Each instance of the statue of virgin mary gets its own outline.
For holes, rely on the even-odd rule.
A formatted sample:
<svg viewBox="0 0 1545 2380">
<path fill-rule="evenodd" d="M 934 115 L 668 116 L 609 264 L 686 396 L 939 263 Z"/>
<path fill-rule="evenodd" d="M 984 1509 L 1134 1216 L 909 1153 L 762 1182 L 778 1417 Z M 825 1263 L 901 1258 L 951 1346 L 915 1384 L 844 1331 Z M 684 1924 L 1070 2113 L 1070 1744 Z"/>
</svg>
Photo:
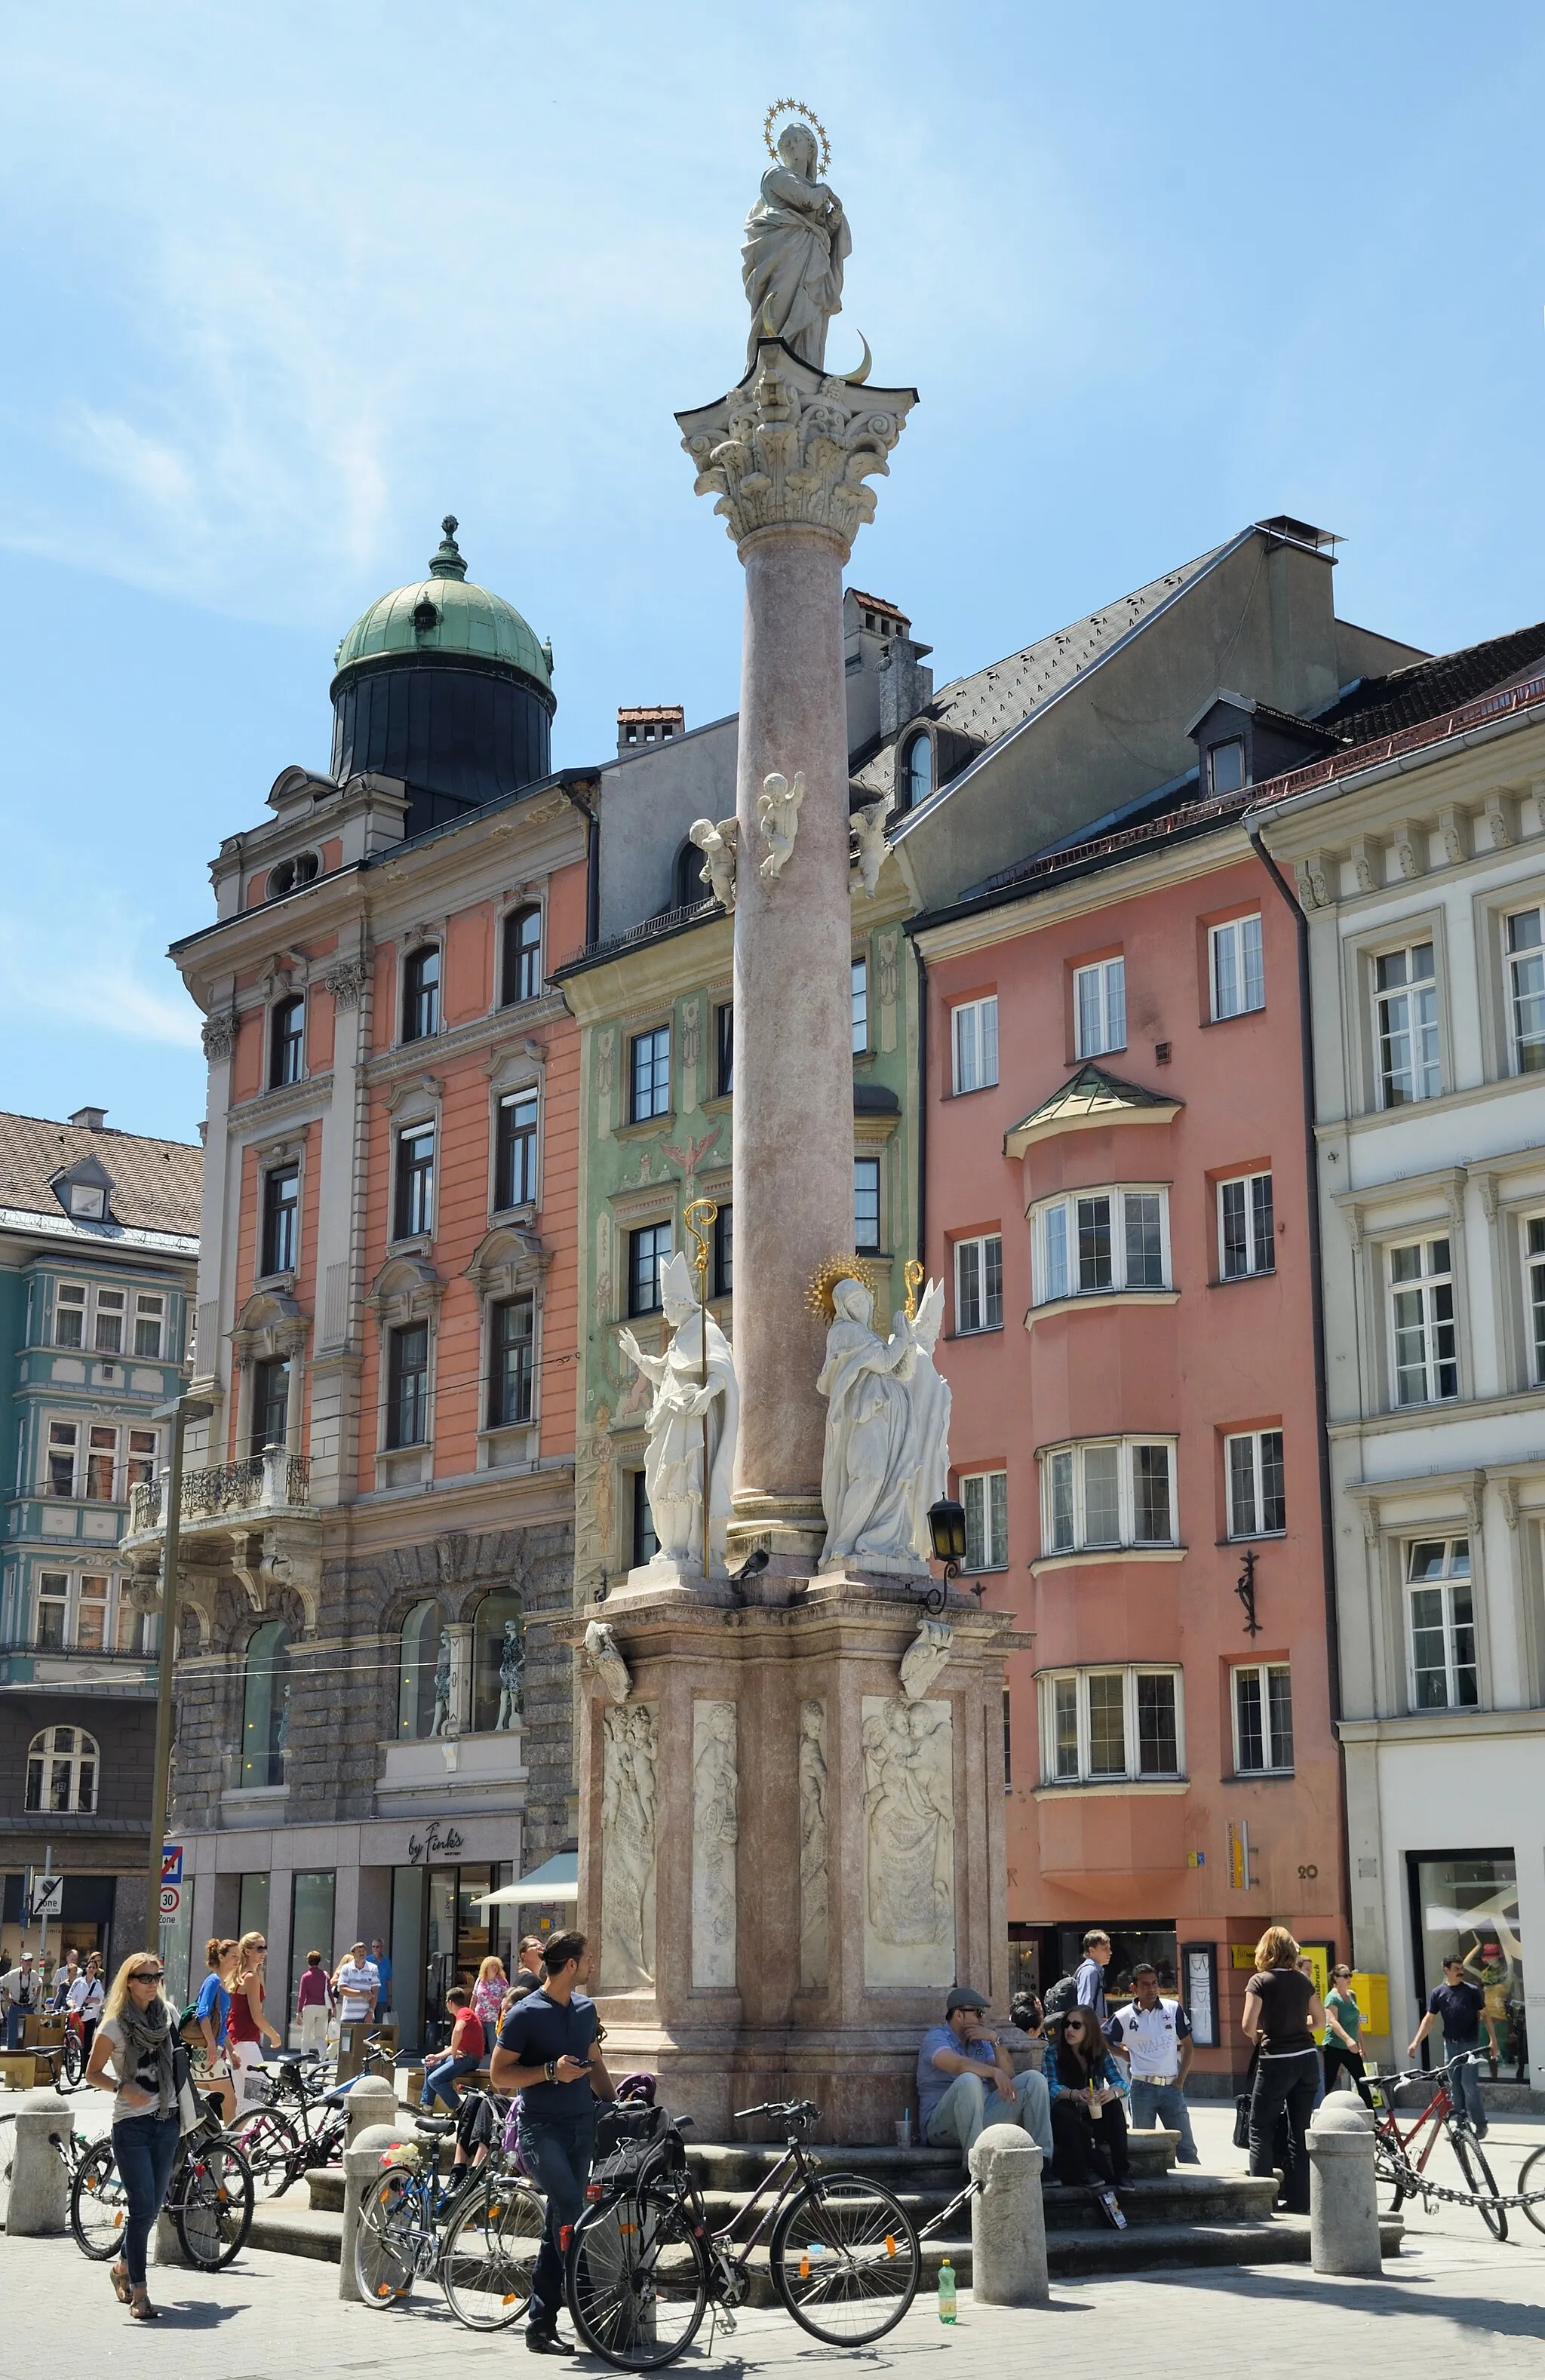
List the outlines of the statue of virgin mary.
<svg viewBox="0 0 1545 2380">
<path fill-rule="evenodd" d="M 744 285 L 752 317 L 747 368 L 755 367 L 759 340 L 775 336 L 815 369 L 823 370 L 830 318 L 841 310 L 844 263 L 851 249 L 851 235 L 840 200 L 817 176 L 818 151 L 815 137 L 803 122 L 786 125 L 777 142 L 778 160 L 762 176 L 760 197 L 748 215 L 742 253 Z"/>
</svg>

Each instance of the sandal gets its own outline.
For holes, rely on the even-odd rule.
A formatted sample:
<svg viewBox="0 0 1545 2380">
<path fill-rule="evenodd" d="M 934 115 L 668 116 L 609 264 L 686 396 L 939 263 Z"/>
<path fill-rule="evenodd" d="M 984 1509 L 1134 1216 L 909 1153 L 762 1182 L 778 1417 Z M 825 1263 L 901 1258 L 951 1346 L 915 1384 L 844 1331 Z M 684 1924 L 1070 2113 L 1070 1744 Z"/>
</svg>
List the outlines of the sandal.
<svg viewBox="0 0 1545 2380">
<path fill-rule="evenodd" d="M 109 2267 L 108 2277 L 120 2303 L 128 2304 L 131 2301 L 132 2290 L 126 2265 L 120 2262 Z"/>
<path fill-rule="evenodd" d="M 141 2288 L 135 2291 L 130 2308 L 131 2318 L 140 2321 L 149 2321 L 160 2318 L 160 2310 L 152 2303 L 145 2289 Z"/>
</svg>

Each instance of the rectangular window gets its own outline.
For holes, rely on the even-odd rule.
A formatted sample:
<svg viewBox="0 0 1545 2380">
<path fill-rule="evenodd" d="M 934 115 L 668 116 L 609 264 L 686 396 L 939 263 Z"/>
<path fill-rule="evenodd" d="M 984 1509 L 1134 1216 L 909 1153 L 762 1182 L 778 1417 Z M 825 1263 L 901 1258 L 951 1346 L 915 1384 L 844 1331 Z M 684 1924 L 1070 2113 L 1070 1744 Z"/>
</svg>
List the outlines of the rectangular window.
<svg viewBox="0 0 1545 2380">
<path fill-rule="evenodd" d="M 999 1077 L 998 1049 L 998 1002 L 996 994 L 955 1006 L 951 1013 L 954 1090 L 956 1096 L 997 1084 Z"/>
<path fill-rule="evenodd" d="M 719 1207 L 713 1226 L 713 1296 L 722 1298 L 733 1293 L 733 1204 L 724 1204 Z"/>
<path fill-rule="evenodd" d="M 393 1329 L 388 1337 L 388 1401 L 386 1442 L 390 1449 L 408 1448 L 424 1444 L 427 1440 L 428 1322 L 420 1322 Z"/>
<path fill-rule="evenodd" d="M 1033 1303 L 1038 1305 L 1076 1294 L 1167 1289 L 1170 1285 L 1167 1188 L 1102 1189 L 1048 1202 L 1032 1209 Z"/>
<path fill-rule="evenodd" d="M 48 1433 L 46 1494 L 52 1498 L 72 1498 L 75 1493 L 75 1474 L 79 1437 L 79 1424 L 55 1421 L 49 1423 Z"/>
<path fill-rule="evenodd" d="M 628 1315 L 635 1317 L 661 1311 L 663 1305 L 658 1274 L 661 1261 L 673 1253 L 673 1226 L 667 1221 L 637 1229 L 628 1233 Z"/>
<path fill-rule="evenodd" d="M 854 1172 L 855 1196 L 855 1251 L 859 1252 L 878 1252 L 882 1246 L 881 1225 L 881 1161 L 877 1159 L 860 1158 L 855 1160 Z"/>
<path fill-rule="evenodd" d="M 1391 1312 L 1395 1402 L 1405 1406 L 1455 1397 L 1459 1394 L 1455 1316 L 1450 1241 L 1445 1237 L 1389 1249 Z"/>
<path fill-rule="evenodd" d="M 93 1340 L 94 1351 L 107 1354 L 117 1354 L 123 1353 L 126 1298 L 125 1293 L 100 1289 L 96 1292 Z"/>
<path fill-rule="evenodd" d="M 1286 1664 L 1236 1666 L 1233 1673 L 1235 1770 L 1240 1775 L 1267 1772 L 1290 1773 L 1295 1766 L 1290 1670 Z"/>
<path fill-rule="evenodd" d="M 432 1037 L 439 1032 L 441 978 L 441 951 L 437 945 L 425 945 L 409 953 L 404 966 L 403 1038 L 405 1042 Z"/>
<path fill-rule="evenodd" d="M 268 1446 L 283 1448 L 287 1442 L 290 1366 L 287 1359 L 281 1357 L 260 1362 L 254 1369 L 250 1454 L 259 1457 Z"/>
<path fill-rule="evenodd" d="M 1227 1281 L 1274 1270 L 1274 1233 L 1272 1176 L 1268 1171 L 1223 1182 L 1218 1184 L 1220 1277 Z"/>
<path fill-rule="evenodd" d="M 730 1097 L 733 1092 L 734 1064 L 734 1004 L 726 1002 L 715 1007 L 716 1093 L 721 1098 Z"/>
<path fill-rule="evenodd" d="M 1245 747 L 1243 738 L 1233 738 L 1213 746 L 1208 752 L 1208 787 L 1210 795 L 1216 798 L 1242 791 L 1247 782 Z"/>
<path fill-rule="evenodd" d="M 1003 1328 L 1002 1235 L 991 1234 L 974 1239 L 958 1241 L 955 1245 L 955 1329 L 958 1335 Z"/>
<path fill-rule="evenodd" d="M 116 1427 L 104 1426 L 91 1426 L 89 1429 L 86 1489 L 87 1500 L 107 1502 L 114 1501 L 115 1476 L 116 1466 L 117 1435 Z"/>
<path fill-rule="evenodd" d="M 1211 1013 L 1214 1022 L 1265 1008 L 1260 915 L 1253 913 L 1210 929 Z"/>
<path fill-rule="evenodd" d="M 1126 1026 L 1124 957 L 1116 957 L 1076 968 L 1074 975 L 1076 1022 L 1076 1054 L 1080 1060 L 1125 1048 Z"/>
<path fill-rule="evenodd" d="M 1509 917 L 1506 922 L 1508 984 L 1514 1065 L 1517 1073 L 1545 1070 L 1545 909 L 1538 907 Z"/>
<path fill-rule="evenodd" d="M 1225 1440 L 1229 1536 L 1236 1539 L 1282 1533 L 1285 1527 L 1283 1480 L 1283 1431 L 1274 1429 L 1227 1437 Z"/>
<path fill-rule="evenodd" d="M 1175 1544 L 1174 1444 L 1171 1441 L 1105 1440 L 1052 1450 L 1041 1454 L 1043 1553 Z"/>
<path fill-rule="evenodd" d="M 398 1240 L 432 1233 L 434 1207 L 435 1129 L 432 1123 L 411 1127 L 399 1135 L 394 1237 Z"/>
<path fill-rule="evenodd" d="M 851 1045 L 854 1054 L 867 1053 L 869 1047 L 869 973 L 867 957 L 858 957 L 851 961 Z"/>
<path fill-rule="evenodd" d="M 84 1285 L 59 1283 L 55 1291 L 54 1330 L 54 1342 L 56 1346 L 79 1349 L 83 1345 L 87 1292 Z"/>
<path fill-rule="evenodd" d="M 630 1067 L 630 1120 L 636 1123 L 670 1113 L 670 1027 L 666 1026 L 635 1037 L 631 1044 Z"/>
<path fill-rule="evenodd" d="M 495 1205 L 500 1210 L 535 1202 L 537 1195 L 538 1098 L 534 1092 L 521 1092 L 500 1099 L 497 1113 Z"/>
<path fill-rule="evenodd" d="M 1545 1215 L 1528 1218 L 1523 1227 L 1525 1259 L 1525 1298 L 1531 1358 L 1531 1379 L 1537 1384 L 1545 1384 Z"/>
<path fill-rule="evenodd" d="M 1040 1679 L 1043 1781 L 1104 1783 L 1151 1779 L 1178 1779 L 1183 1773 L 1184 1753 L 1180 1671 L 1170 1670 L 1129 1668 L 1086 1670 Z"/>
<path fill-rule="evenodd" d="M 263 1178 L 262 1245 L 261 1254 L 261 1267 L 263 1277 L 294 1272 L 297 1264 L 299 1175 L 297 1164 L 272 1169 Z"/>
<path fill-rule="evenodd" d="M 1468 1537 L 1413 1542 L 1406 1549 L 1405 1575 L 1408 1597 L 1412 1707 L 1417 1710 L 1476 1707 L 1479 1701 Z"/>
<path fill-rule="evenodd" d="M 57 1650 L 66 1647 L 68 1612 L 68 1578 L 67 1574 L 43 1572 L 39 1574 L 38 1583 L 35 1640 L 40 1649 Z"/>
<path fill-rule="evenodd" d="M 645 1474 L 639 1470 L 631 1474 L 632 1488 L 631 1536 L 633 1567 L 639 1567 L 651 1561 L 660 1548 L 647 1494 Z"/>
<path fill-rule="evenodd" d="M 108 1619 L 109 1580 L 105 1575 L 86 1574 L 79 1577 L 75 1640 L 77 1649 L 84 1651 L 101 1651 L 109 1647 Z"/>
<path fill-rule="evenodd" d="M 275 1002 L 271 1017 L 270 1064 L 269 1085 L 272 1089 L 300 1081 L 302 1074 L 305 1007 L 304 997 L 297 995 Z"/>
<path fill-rule="evenodd" d="M 540 998 L 543 986 L 541 950 L 541 914 L 539 906 L 528 906 L 505 917 L 504 931 L 503 1004 L 517 1004 Z"/>
<path fill-rule="evenodd" d="M 966 1568 L 969 1572 L 1006 1569 L 1008 1560 L 1007 1476 L 1005 1470 L 961 1476 L 960 1482 L 961 1501 L 966 1514 Z"/>
<path fill-rule="evenodd" d="M 1374 1007 L 1381 1105 L 1387 1108 L 1439 1096 L 1442 1089 L 1434 946 L 1431 940 L 1379 955 L 1374 962 Z"/>
<path fill-rule="evenodd" d="M 136 1298 L 134 1354 L 138 1358 L 158 1360 L 162 1354 L 164 1300 L 161 1295 L 139 1293 Z"/>
<path fill-rule="evenodd" d="M 527 1295 L 494 1305 L 491 1317 L 493 1373 L 489 1416 L 490 1427 L 496 1427 L 529 1423 L 533 1414 L 534 1301 Z"/>
<path fill-rule="evenodd" d="M 154 1476 L 157 1434 L 153 1429 L 131 1429 L 128 1434 L 129 1453 L 127 1467 L 127 1488 L 149 1484 Z"/>
</svg>

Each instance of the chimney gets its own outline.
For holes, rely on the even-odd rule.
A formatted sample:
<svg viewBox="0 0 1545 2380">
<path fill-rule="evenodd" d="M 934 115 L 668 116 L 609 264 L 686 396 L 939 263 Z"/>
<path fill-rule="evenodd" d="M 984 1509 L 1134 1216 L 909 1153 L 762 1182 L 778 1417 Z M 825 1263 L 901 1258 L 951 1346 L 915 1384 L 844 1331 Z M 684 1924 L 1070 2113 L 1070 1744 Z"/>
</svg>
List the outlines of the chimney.
<svg viewBox="0 0 1545 2380">
<path fill-rule="evenodd" d="M 619 757 L 627 757 L 681 736 L 685 731 L 684 710 L 678 704 L 618 708 L 617 714 L 617 749 Z"/>
<path fill-rule="evenodd" d="M 101 1132 L 104 1127 L 106 1110 L 103 1108 L 86 1106 L 76 1110 L 68 1119 L 70 1125 L 94 1132 Z"/>
</svg>

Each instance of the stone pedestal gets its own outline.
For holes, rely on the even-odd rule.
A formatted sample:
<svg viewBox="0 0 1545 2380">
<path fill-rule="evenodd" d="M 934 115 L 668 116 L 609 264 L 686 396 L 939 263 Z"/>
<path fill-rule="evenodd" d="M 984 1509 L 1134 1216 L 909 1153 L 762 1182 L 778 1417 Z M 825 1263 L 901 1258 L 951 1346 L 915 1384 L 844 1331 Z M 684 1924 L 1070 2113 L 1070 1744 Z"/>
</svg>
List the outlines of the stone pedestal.
<svg viewBox="0 0 1545 2380">
<path fill-rule="evenodd" d="M 1378 2207 L 1373 2117 L 1353 2093 L 1330 2094 L 1316 2112 L 1306 2138 L 1310 2168 L 1310 2217 L 1311 2265 L 1315 2272 L 1346 2276 L 1378 2276 L 1381 2268 L 1381 2246 Z"/>
<path fill-rule="evenodd" d="M 826 1575 L 757 1605 L 621 1589 L 607 1601 L 606 1621 L 632 1674 L 627 1700 L 614 1703 L 589 1670 L 582 1682 L 578 1918 L 600 1949 L 593 1981 L 614 2075 L 640 2066 L 659 2072 L 663 2104 L 693 2118 L 700 2139 L 731 2139 L 733 2110 L 768 2097 L 810 2096 L 822 2107 L 825 2140 L 887 2143 L 911 2095 L 918 2040 L 958 1976 L 1004 2004 L 1008 1982 L 1002 1739 L 1003 1619 L 969 1602 L 950 1609 L 951 1658 L 918 1701 L 898 1685 L 899 1660 L 918 1633 L 921 1607 L 882 1580 Z"/>
</svg>

